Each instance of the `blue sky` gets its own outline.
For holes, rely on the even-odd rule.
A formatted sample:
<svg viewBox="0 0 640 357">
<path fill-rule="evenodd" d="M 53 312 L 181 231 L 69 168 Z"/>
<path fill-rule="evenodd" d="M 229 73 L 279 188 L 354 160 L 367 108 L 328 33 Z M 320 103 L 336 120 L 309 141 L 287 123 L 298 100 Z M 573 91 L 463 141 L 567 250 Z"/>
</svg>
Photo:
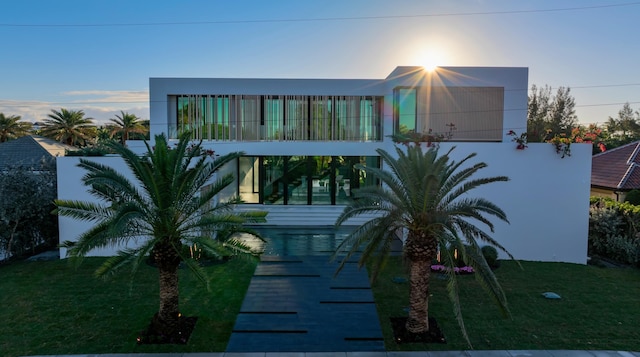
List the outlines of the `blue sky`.
<svg viewBox="0 0 640 357">
<path fill-rule="evenodd" d="M 299 0 L 170 1 L 158 0 L 23 0 L 2 2 L 0 6 L 0 112 L 32 121 L 44 119 L 51 109 L 81 109 L 101 123 L 123 110 L 148 118 L 148 77 L 328 78 L 385 78 L 397 65 L 422 65 L 427 57 L 440 59 L 437 64 L 445 66 L 502 66 L 529 67 L 529 84 L 570 87 L 576 101 L 579 120 L 583 123 L 602 123 L 610 116 L 615 117 L 626 101 L 636 110 L 640 108 L 640 76 L 637 20 L 640 14 L 640 1 L 618 0 L 546 0 L 528 1 L 498 0 L 325 0 L 321 1 Z"/>
</svg>

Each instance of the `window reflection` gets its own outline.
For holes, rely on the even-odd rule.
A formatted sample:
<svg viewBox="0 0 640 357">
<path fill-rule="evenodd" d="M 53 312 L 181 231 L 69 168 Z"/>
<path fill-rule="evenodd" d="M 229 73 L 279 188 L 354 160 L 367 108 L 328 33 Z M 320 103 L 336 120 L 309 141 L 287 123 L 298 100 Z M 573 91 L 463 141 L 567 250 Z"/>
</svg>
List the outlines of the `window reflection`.
<svg viewBox="0 0 640 357">
<path fill-rule="evenodd" d="M 243 157 L 239 159 L 238 185 L 241 198 L 247 203 L 261 203 L 269 205 L 343 205 L 353 199 L 355 189 L 370 185 L 379 185 L 376 181 L 366 175 L 363 171 L 356 169 L 354 165 L 361 164 L 366 166 L 379 167 L 379 158 L 371 156 L 364 157 L 354 156 L 265 156 L 263 157 Z"/>
</svg>

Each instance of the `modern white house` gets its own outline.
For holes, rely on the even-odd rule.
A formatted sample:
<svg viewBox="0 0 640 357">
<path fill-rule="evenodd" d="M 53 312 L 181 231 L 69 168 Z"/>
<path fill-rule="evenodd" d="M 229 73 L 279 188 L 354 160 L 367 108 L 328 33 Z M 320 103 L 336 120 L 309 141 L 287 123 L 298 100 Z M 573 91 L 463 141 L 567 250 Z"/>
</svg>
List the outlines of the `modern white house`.
<svg viewBox="0 0 640 357">
<path fill-rule="evenodd" d="M 244 156 L 225 169 L 236 174 L 237 180 L 225 194 L 241 196 L 246 203 L 237 208 L 245 210 L 258 209 L 268 211 L 268 225 L 332 225 L 357 188 L 378 183 L 355 168 L 354 164 L 381 165 L 375 149 L 396 150 L 390 135 L 412 131 L 443 136 L 447 139 L 439 144 L 442 152 L 454 145 L 453 158 L 461 158 L 471 153 L 477 153 L 476 162 L 484 161 L 490 166 L 481 173 L 485 176 L 504 175 L 511 177 L 509 182 L 497 183 L 475 190 L 474 195 L 483 196 L 496 203 L 507 212 L 510 224 L 496 223 L 494 237 L 519 259 L 586 263 L 591 162 L 591 146 L 573 144 L 570 157 L 561 158 L 550 144 L 530 144 L 526 150 L 517 150 L 509 131 L 526 132 L 528 68 L 441 67 L 429 72 L 420 67 L 398 67 L 383 79 L 250 79 L 228 78 L 150 78 L 150 115 L 151 137 L 164 132 L 172 140 L 185 130 L 192 132 L 193 139 L 219 154 L 242 151 Z M 58 158 L 59 198 L 88 200 L 93 198 L 80 189 L 82 172 L 76 166 L 78 158 Z M 89 226 L 60 217 L 60 240 L 72 240 Z M 142 142 L 128 141 L 129 148 L 141 152 L 146 149 Z M 96 158 L 123 167 L 117 158 Z"/>
</svg>

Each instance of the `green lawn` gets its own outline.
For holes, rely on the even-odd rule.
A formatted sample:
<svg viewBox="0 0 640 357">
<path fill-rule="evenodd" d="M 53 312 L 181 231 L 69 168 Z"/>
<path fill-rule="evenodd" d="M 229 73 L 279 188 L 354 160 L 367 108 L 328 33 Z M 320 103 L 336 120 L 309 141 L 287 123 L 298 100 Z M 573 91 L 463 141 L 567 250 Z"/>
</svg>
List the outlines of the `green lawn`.
<svg viewBox="0 0 640 357">
<path fill-rule="evenodd" d="M 511 320 L 503 318 L 498 309 L 476 282 L 474 276 L 460 276 L 461 286 L 460 294 L 467 330 L 474 348 L 483 350 L 502 349 L 520 350 L 535 349 L 638 350 L 640 335 L 640 270 L 628 268 L 602 268 L 572 264 L 522 262 L 523 271 L 514 262 L 506 261 L 495 273 L 504 289 L 513 315 Z M 393 340 L 389 317 L 406 316 L 405 308 L 408 302 L 408 285 L 393 283 L 393 277 L 406 275 L 399 258 L 393 257 L 373 288 L 384 335 L 386 350 L 454 350 L 467 349 L 447 298 L 445 282 L 434 276 L 431 292 L 430 315 L 436 318 L 447 339 L 447 344 L 407 344 L 397 345 Z M 560 300 L 545 299 L 541 294 L 549 290 L 562 296 Z"/>
<path fill-rule="evenodd" d="M 93 278 L 92 273 L 103 258 L 88 258 L 77 270 L 65 261 L 43 262 L 22 262 L 0 267 L 0 351 L 6 356 L 62 354 L 183 352 L 224 351 L 228 339 L 255 265 L 245 260 L 233 260 L 228 263 L 207 268 L 212 280 L 211 291 L 207 292 L 202 284 L 185 271 L 181 276 L 181 308 L 184 315 L 200 317 L 188 345 L 136 345 L 137 332 L 145 328 L 157 308 L 157 271 L 148 265 L 141 269 L 132 287 L 127 272 L 106 280 Z M 504 262 L 496 273 L 506 292 L 513 315 L 513 320 L 502 319 L 497 309 L 478 286 L 472 276 L 461 276 L 463 311 L 469 334 L 476 349 L 580 349 L 637 350 L 640 337 L 640 270 L 615 268 L 608 269 L 570 264 L 522 262 L 524 270 L 520 270 L 514 262 Z M 444 282 L 434 277 L 432 286 L 431 313 L 438 320 L 448 340 L 447 344 L 422 344 L 396 345 L 392 338 L 389 317 L 406 315 L 408 285 L 394 283 L 391 278 L 405 275 L 398 257 L 392 259 L 374 287 L 387 350 L 459 350 L 467 347 L 460 334 L 445 293 Z M 540 294 L 550 290 L 561 295 L 562 300 L 546 300 Z"/>
<path fill-rule="evenodd" d="M 136 345 L 137 333 L 145 328 L 158 307 L 158 286 L 156 269 L 149 266 L 142 267 L 131 286 L 129 272 L 124 272 L 106 280 L 94 278 L 91 274 L 104 258 L 87 258 L 77 270 L 66 261 L 40 262 L 22 262 L 0 267 L 0 350 L 5 357 L 26 355 L 67 354 L 175 352 L 208 351 L 224 351 L 248 284 L 255 268 L 255 262 L 242 259 L 232 260 L 225 264 L 208 267 L 207 272 L 212 277 L 211 288 L 208 293 L 203 284 L 185 270 L 180 275 L 181 310 L 184 316 L 198 316 L 197 325 L 188 345 Z"/>
</svg>

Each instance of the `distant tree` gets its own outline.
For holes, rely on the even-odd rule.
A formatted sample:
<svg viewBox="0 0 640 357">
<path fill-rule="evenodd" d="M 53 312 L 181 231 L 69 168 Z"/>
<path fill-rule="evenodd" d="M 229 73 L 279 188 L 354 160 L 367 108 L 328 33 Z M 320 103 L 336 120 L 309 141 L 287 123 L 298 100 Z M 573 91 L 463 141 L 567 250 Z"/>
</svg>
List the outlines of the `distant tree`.
<svg viewBox="0 0 640 357">
<path fill-rule="evenodd" d="M 570 135 L 572 129 L 577 123 L 577 117 L 575 113 L 575 100 L 570 93 L 570 88 L 559 87 L 555 95 L 552 95 L 551 87 L 547 86 L 540 88 L 533 84 L 528 100 L 528 113 L 527 130 L 529 141 L 543 141 L 549 138 L 549 134 L 556 135 Z"/>
<path fill-rule="evenodd" d="M 142 126 L 145 128 L 146 132 L 144 136 L 145 141 L 150 139 L 150 120 L 148 119 L 146 119 L 141 121 Z"/>
<path fill-rule="evenodd" d="M 559 87 L 553 100 L 551 109 L 550 118 L 552 132 L 564 132 L 568 134 L 577 123 L 577 117 L 575 113 L 575 100 L 570 93 L 570 88 Z"/>
<path fill-rule="evenodd" d="M 18 138 L 26 135 L 30 132 L 32 125 L 31 123 L 25 122 L 20 121 L 21 117 L 16 115 L 6 116 L 2 113 L 0 113 L 0 142 L 4 142 L 9 140 Z"/>
<path fill-rule="evenodd" d="M 109 125 L 110 132 L 112 138 L 118 138 L 121 144 L 125 145 L 126 141 L 130 139 L 134 135 L 138 133 L 140 138 L 144 138 L 148 132 L 148 127 L 145 128 L 144 121 L 135 115 L 127 112 L 121 111 L 121 115 L 116 115 L 115 118 L 109 119 L 113 124 Z"/>
<path fill-rule="evenodd" d="M 607 136 L 607 147 L 612 148 L 626 144 L 635 141 L 640 140 L 640 113 L 632 109 L 629 103 L 625 103 L 622 109 L 618 113 L 617 118 L 609 117 L 605 125 Z"/>
<path fill-rule="evenodd" d="M 547 125 L 547 118 L 550 106 L 551 88 L 547 86 L 543 88 L 538 88 L 534 84 L 531 89 L 531 92 L 528 98 L 528 112 L 527 125 L 528 141 L 543 141 L 546 135 Z"/>
<path fill-rule="evenodd" d="M 112 130 L 109 125 L 105 126 L 102 126 L 97 128 L 96 138 L 97 144 L 109 141 L 112 139 L 111 134 L 111 130 Z"/>
<path fill-rule="evenodd" d="M 48 137 L 68 145 L 77 146 L 86 146 L 95 136 L 95 128 L 92 122 L 92 118 L 87 118 L 82 110 L 68 110 L 62 107 L 60 111 L 54 110 L 48 115 L 48 119 L 44 119 L 43 127 L 41 131 L 41 135 Z"/>
<path fill-rule="evenodd" d="M 46 164 L 38 167 L 13 167 L 8 170 L 0 171 L 0 253 L 4 254 L 5 258 L 20 256 L 29 252 L 41 245 L 55 246 L 58 241 L 58 230 L 57 217 L 50 213 L 54 208 L 53 202 L 57 195 L 56 174 L 52 167 Z M 0 260 L 4 258 L 0 255 Z"/>
</svg>

